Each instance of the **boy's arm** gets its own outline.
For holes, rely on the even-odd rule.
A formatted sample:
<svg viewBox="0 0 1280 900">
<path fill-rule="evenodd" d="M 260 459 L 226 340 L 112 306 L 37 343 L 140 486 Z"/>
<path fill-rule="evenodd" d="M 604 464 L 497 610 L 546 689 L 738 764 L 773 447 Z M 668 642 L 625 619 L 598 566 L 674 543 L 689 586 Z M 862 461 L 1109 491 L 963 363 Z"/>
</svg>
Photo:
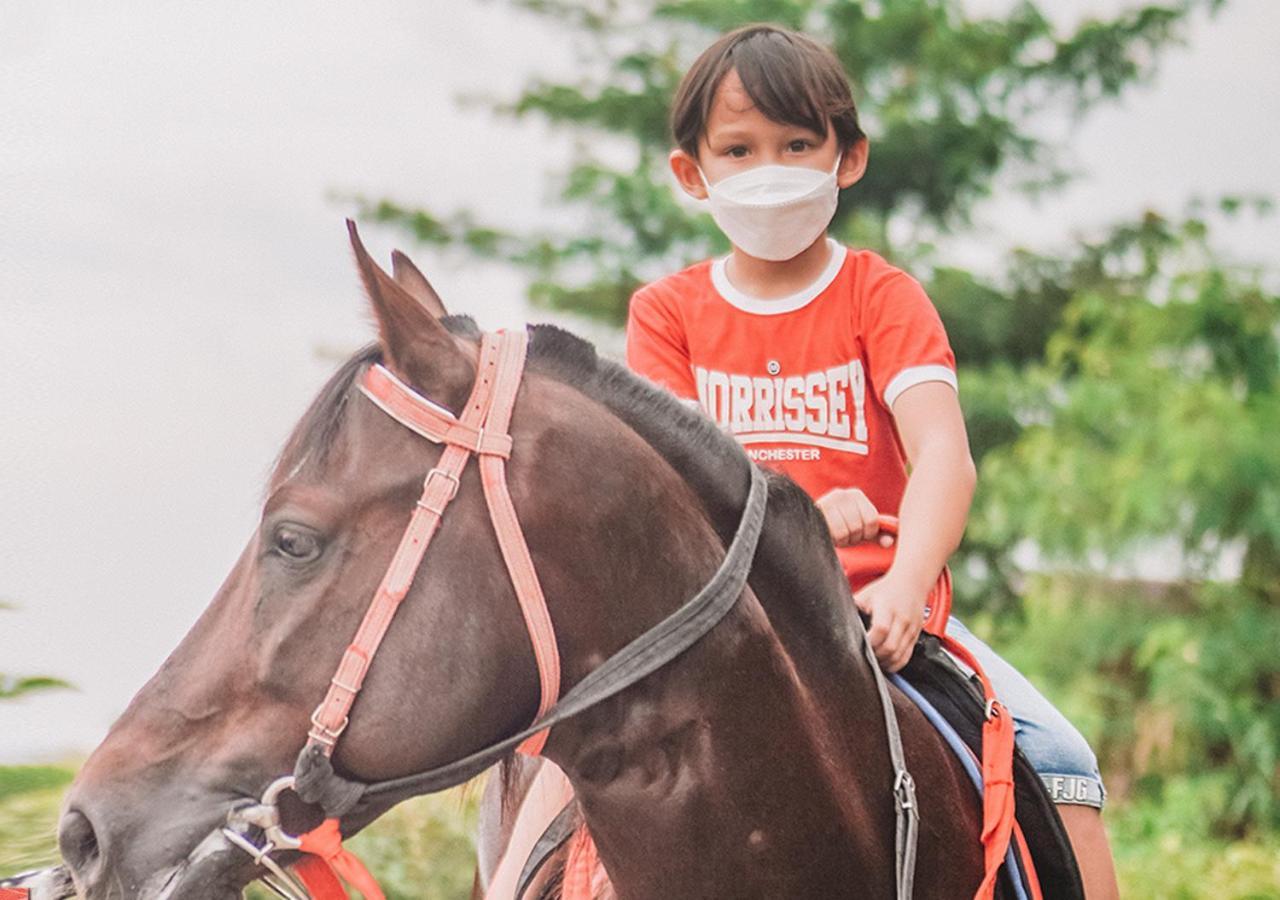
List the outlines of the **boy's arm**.
<svg viewBox="0 0 1280 900">
<path fill-rule="evenodd" d="M 664 387 L 683 400 L 696 400 L 697 394 L 695 381 L 691 368 L 686 336 L 678 314 L 653 295 L 642 290 L 634 294 L 629 305 L 626 332 L 626 363 L 629 369 Z"/>
<path fill-rule="evenodd" d="M 872 616 L 868 634 L 878 659 L 888 671 L 897 671 L 909 660 L 922 624 L 925 601 L 949 555 L 960 545 L 977 478 L 957 393 L 951 385 L 939 382 L 925 382 L 908 388 L 895 399 L 892 411 L 911 469 L 899 510 L 899 538 L 893 564 L 886 574 L 859 591 L 855 599 L 860 608 Z"/>
</svg>

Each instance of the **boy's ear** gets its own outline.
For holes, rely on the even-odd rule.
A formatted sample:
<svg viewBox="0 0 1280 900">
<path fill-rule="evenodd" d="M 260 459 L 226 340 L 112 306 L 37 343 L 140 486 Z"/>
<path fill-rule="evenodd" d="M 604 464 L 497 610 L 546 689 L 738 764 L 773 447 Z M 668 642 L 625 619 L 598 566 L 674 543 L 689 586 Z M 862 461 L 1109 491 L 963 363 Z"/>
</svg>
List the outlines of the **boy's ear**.
<svg viewBox="0 0 1280 900">
<path fill-rule="evenodd" d="M 847 188 L 858 182 L 866 172 L 869 155 L 869 141 L 865 136 L 860 139 L 844 153 L 837 174 L 837 182 L 840 189 Z"/>
<path fill-rule="evenodd" d="M 684 150 L 676 148 L 672 151 L 669 157 L 669 164 L 674 175 L 687 195 L 700 200 L 708 198 L 706 187 L 702 180 L 698 161 Z"/>
</svg>

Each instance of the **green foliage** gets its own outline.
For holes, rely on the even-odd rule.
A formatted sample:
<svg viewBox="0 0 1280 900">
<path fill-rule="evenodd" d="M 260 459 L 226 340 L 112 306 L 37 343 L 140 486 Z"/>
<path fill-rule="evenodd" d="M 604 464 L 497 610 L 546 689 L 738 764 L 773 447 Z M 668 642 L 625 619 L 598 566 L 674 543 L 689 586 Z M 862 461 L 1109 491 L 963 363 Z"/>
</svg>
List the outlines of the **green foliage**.
<svg viewBox="0 0 1280 900">
<path fill-rule="evenodd" d="M 1257 274 L 1218 261 L 1209 243 L 1207 221 L 1191 215 L 1178 222 L 1150 214 L 1081 249 L 1056 286 L 1067 298 L 1042 360 L 1019 368 L 992 366 L 976 377 L 976 398 L 965 400 L 980 425 L 1005 403 L 1010 418 L 997 442 L 985 448 L 969 539 L 1004 566 L 999 573 L 1019 586 L 1026 599 L 1001 624 L 1000 644 L 1033 679 L 1046 686 L 1097 747 L 1114 790 L 1160 818 L 1159 833 L 1200 842 L 1280 829 L 1280 553 L 1280 460 L 1273 438 L 1280 429 L 1280 300 Z M 1157 583 L 1117 577 L 1116 572 L 1159 546 L 1167 578 Z M 1007 551 L 1021 541 L 1035 545 L 1042 574 L 1020 581 Z M 970 577 L 962 606 L 988 606 L 978 592 L 991 587 Z M 1046 560 L 1064 568 L 1045 572 Z"/>
<path fill-rule="evenodd" d="M 48 676 L 14 676 L 0 672 L 0 701 L 15 699 L 34 692 L 56 689 L 65 689 L 74 688 L 71 684 L 61 679 Z M 5 601 L 0 601 L 0 610 L 14 610 L 14 605 Z"/>
<path fill-rule="evenodd" d="M 72 770 L 59 766 L 0 766 L 0 801 L 23 794 L 63 787 L 70 782 L 74 774 Z"/>
<path fill-rule="evenodd" d="M 74 770 L 61 767 L 35 766 L 0 766 L 0 876 L 48 866 L 58 861 L 56 826 L 62 791 L 74 776 Z"/>
<path fill-rule="evenodd" d="M 1213 259 L 1200 219 L 1174 224 L 1152 214 L 1136 226 L 1117 229 L 1106 241 L 1083 250 L 1060 327 L 1047 343 L 1045 361 L 1023 372 L 1028 384 L 1040 385 L 1040 396 L 1029 399 L 1021 415 L 1029 425 L 1007 450 L 986 460 L 999 492 L 989 494 L 991 520 L 1002 522 L 1003 538 L 1030 537 L 1043 551 L 1078 557 L 1091 548 L 1114 556 L 1151 537 L 1174 537 L 1202 568 L 1219 560 L 1233 539 L 1245 540 L 1257 566 L 1270 567 L 1278 560 L 1270 549 L 1280 544 L 1280 458 L 1271 440 L 1280 422 L 1280 299 L 1266 291 L 1259 280 L 1233 271 Z M 1051 493 L 1040 488 L 1047 481 L 1061 488 Z"/>
<path fill-rule="evenodd" d="M 575 213 L 573 231 L 542 230 L 523 235 L 477 221 L 469 211 L 443 215 L 379 199 L 354 198 L 364 218 L 396 224 L 426 243 L 513 262 L 530 272 L 532 302 L 621 323 L 635 286 L 728 247 L 707 216 L 692 213 L 676 200 L 666 160 L 671 140 L 666 122 L 671 98 L 684 70 L 720 33 L 750 22 L 768 21 L 804 30 L 832 47 L 849 73 L 864 124 L 873 141 L 872 163 L 862 182 L 845 192 L 831 230 L 846 242 L 886 250 L 891 219 L 946 229 L 965 224 L 973 203 L 988 194 L 995 175 L 1016 161 L 1032 191 L 1058 185 L 1067 177 L 1032 122 L 1045 108 L 1068 108 L 1078 116 L 1152 74 L 1160 51 L 1178 38 L 1181 25 L 1195 8 L 1218 9 L 1223 0 L 1186 0 L 1137 6 L 1107 20 L 1089 19 L 1065 34 L 1056 32 L 1038 4 L 1025 0 L 1000 17 L 973 17 L 955 0 L 663 0 L 622 4 L 605 0 L 514 0 L 512 5 L 556 22 L 582 36 L 583 77 L 568 85 L 535 77 L 514 100 L 487 100 L 493 110 L 515 118 L 535 116 L 581 139 L 569 171 L 560 178 L 560 200 Z M 1016 355 L 1034 351 L 1039 326 L 1025 334 L 1009 321 L 1011 350 L 997 344 L 984 352 Z M 1033 312 L 1013 303 L 1006 310 L 1013 318 Z"/>
</svg>

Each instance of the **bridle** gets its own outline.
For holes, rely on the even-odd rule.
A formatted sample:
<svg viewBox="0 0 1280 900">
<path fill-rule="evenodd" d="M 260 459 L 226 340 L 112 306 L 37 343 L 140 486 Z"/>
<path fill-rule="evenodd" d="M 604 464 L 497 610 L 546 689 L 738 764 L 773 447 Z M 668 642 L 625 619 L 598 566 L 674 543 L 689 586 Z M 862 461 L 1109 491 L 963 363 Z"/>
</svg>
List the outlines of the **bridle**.
<svg viewBox="0 0 1280 900">
<path fill-rule="evenodd" d="M 313 713 L 307 746 L 329 756 L 348 723 L 348 713 L 393 616 L 407 592 L 448 505 L 458 492 L 462 471 L 472 454 L 477 456 L 487 505 L 524 619 L 536 661 L 540 685 L 540 701 L 535 718 L 546 713 L 560 695 L 560 661 L 551 618 L 506 483 L 505 462 L 513 449 L 508 427 L 525 360 L 527 340 L 524 331 L 483 336 L 473 390 L 460 418 L 421 396 L 378 363 L 367 369 L 359 389 L 379 408 L 402 425 L 433 442 L 445 444 L 443 454 L 424 479 L 423 489 L 401 541 L 353 640 L 344 653 L 325 698 Z M 521 749 L 535 756 L 545 743 L 546 732 L 531 737 Z"/>
<path fill-rule="evenodd" d="M 609 658 L 561 697 L 559 657 L 552 622 L 507 488 L 505 462 L 513 451 L 509 424 L 527 353 L 526 331 L 483 334 L 474 388 L 459 417 L 414 391 L 381 364 L 367 368 L 358 389 L 399 424 L 444 447 L 440 459 L 424 478 L 422 492 L 391 562 L 350 645 L 345 650 L 323 701 L 312 715 L 307 741 L 296 761 L 294 773 L 273 783 L 260 803 L 233 809 L 223 835 L 273 872 L 284 885 L 271 885 L 283 896 L 301 896 L 270 856 L 275 849 L 308 849 L 308 838 L 321 829 L 294 838 L 281 829 L 276 797 L 291 787 L 303 801 L 322 807 L 331 851 L 340 817 L 464 783 L 514 750 L 538 755 L 551 727 L 613 696 L 675 659 L 714 627 L 743 594 L 762 526 L 767 502 L 767 481 L 758 466 L 750 465 L 750 488 L 739 526 L 718 570 L 696 596 Z M 518 733 L 456 761 L 425 772 L 375 783 L 353 782 L 334 773 L 331 756 L 348 723 L 350 710 L 395 612 L 405 596 L 448 505 L 458 492 L 462 472 L 472 455 L 477 457 L 486 503 L 522 612 L 539 672 L 540 701 L 532 724 Z M 869 656 L 884 707 L 895 774 L 899 897 L 910 896 L 918 815 L 911 778 L 905 767 L 898 727 L 878 664 Z M 264 835 L 264 846 L 253 844 L 247 836 L 254 827 Z"/>
</svg>

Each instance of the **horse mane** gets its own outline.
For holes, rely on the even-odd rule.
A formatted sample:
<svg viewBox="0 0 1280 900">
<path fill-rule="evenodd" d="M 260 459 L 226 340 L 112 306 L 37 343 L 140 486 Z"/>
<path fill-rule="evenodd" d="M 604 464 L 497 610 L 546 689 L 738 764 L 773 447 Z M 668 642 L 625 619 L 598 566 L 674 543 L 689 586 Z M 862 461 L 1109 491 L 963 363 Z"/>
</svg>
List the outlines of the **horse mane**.
<svg viewBox="0 0 1280 900">
<path fill-rule="evenodd" d="M 641 416 L 656 416 L 668 422 L 668 432 L 678 436 L 682 450 L 691 455 L 711 452 L 749 461 L 740 443 L 702 412 L 661 387 L 616 362 L 600 357 L 590 342 L 553 324 L 530 325 L 530 356 L 541 371 L 604 403 L 628 425 Z M 769 507 L 776 514 L 795 522 L 797 527 L 825 538 L 828 532 L 824 521 L 806 492 L 786 474 L 766 469 L 769 492 Z"/>
<path fill-rule="evenodd" d="M 738 443 L 705 417 L 665 391 L 614 362 L 599 357 L 593 344 L 553 324 L 529 325 L 529 366 L 576 388 L 595 399 L 609 398 L 608 405 L 620 411 L 625 422 L 628 411 L 654 413 L 670 422 L 671 431 L 680 434 L 690 453 L 714 451 L 743 455 Z M 383 362 L 381 349 L 375 341 L 359 349 L 338 368 L 321 389 L 291 433 L 272 468 L 268 489 L 273 489 L 286 478 L 304 466 L 322 466 L 341 427 L 344 412 L 357 377 L 370 365 Z M 461 338 L 479 341 L 481 333 L 473 318 L 466 315 L 450 315 L 439 320 L 449 332 Z"/>
<path fill-rule="evenodd" d="M 294 428 L 274 462 L 267 486 L 268 493 L 275 490 L 284 480 L 305 466 L 322 466 L 341 426 L 344 412 L 355 380 L 368 366 L 382 361 L 382 348 L 375 342 L 363 346 L 344 362 L 330 377 L 313 400 Z"/>
</svg>

